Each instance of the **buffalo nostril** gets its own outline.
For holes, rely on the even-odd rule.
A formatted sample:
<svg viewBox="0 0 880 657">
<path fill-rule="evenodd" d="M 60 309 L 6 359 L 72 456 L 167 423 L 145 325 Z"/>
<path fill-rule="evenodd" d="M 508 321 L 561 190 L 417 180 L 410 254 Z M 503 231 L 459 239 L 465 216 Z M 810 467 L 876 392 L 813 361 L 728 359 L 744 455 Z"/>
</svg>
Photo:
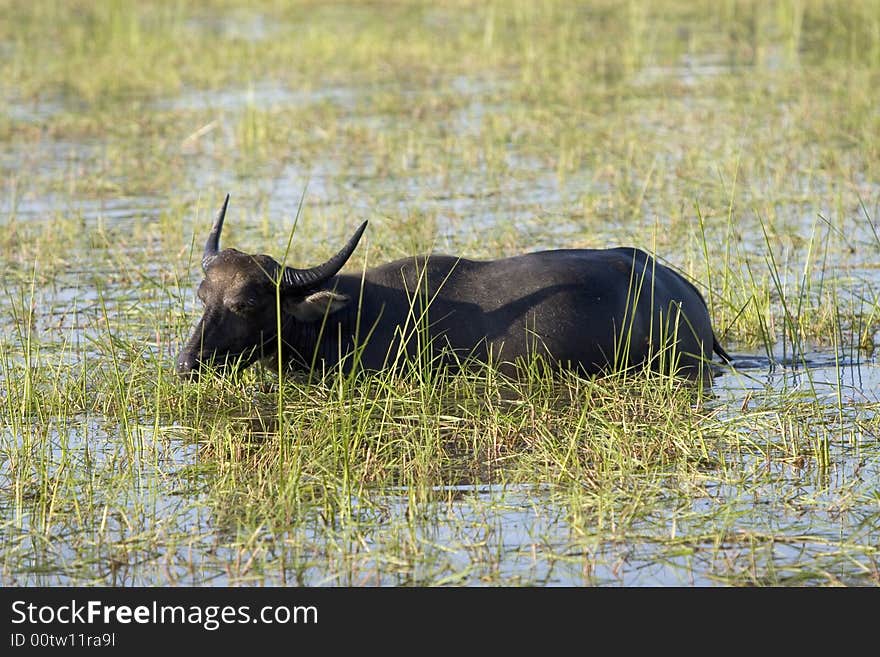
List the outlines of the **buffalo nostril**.
<svg viewBox="0 0 880 657">
<path fill-rule="evenodd" d="M 180 359 L 177 363 L 177 371 L 178 375 L 184 378 L 194 378 L 198 375 L 199 363 L 196 359 Z"/>
</svg>

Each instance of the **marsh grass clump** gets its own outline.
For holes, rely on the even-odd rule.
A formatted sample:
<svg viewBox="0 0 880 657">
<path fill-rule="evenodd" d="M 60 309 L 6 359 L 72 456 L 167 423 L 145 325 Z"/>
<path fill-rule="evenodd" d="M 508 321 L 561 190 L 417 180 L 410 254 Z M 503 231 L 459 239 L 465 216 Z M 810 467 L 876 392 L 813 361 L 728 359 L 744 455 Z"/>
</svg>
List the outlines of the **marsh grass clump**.
<svg viewBox="0 0 880 657">
<path fill-rule="evenodd" d="M 418 497 L 435 498 L 433 491 L 462 486 L 549 481 L 598 489 L 610 480 L 622 481 L 655 468 L 696 469 L 712 465 L 710 454 L 725 434 L 724 427 L 713 423 L 713 414 L 694 402 L 700 397 L 692 385 L 655 374 L 621 379 L 582 379 L 573 374 L 563 378 L 513 380 L 493 372 L 466 372 L 438 375 L 431 384 L 400 374 L 378 374 L 314 384 L 284 382 L 282 418 L 276 416 L 275 391 L 253 393 L 255 383 L 243 384 L 252 396 L 246 401 L 221 400 L 228 413 L 193 416 L 190 431 L 209 461 L 221 464 L 221 470 L 243 477 L 242 486 L 258 471 L 260 481 L 284 489 L 316 491 L 323 488 L 325 497 L 344 507 L 346 498 L 367 496 L 371 490 L 408 490 Z M 225 383 L 196 384 L 206 390 L 200 404 L 217 407 L 216 394 L 229 394 Z M 262 504 L 276 504 L 280 489 L 268 494 Z"/>
</svg>

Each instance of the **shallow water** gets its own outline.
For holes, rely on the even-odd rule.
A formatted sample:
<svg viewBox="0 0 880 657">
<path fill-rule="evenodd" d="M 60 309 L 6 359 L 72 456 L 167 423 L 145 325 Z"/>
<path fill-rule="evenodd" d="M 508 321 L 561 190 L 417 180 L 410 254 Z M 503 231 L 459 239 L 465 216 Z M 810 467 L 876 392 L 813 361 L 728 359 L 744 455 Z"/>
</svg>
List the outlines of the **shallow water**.
<svg viewBox="0 0 880 657">
<path fill-rule="evenodd" d="M 753 485 L 747 471 L 740 482 L 707 486 L 708 496 L 693 498 L 689 508 L 682 506 L 672 478 L 668 503 L 660 504 L 652 517 L 638 522 L 616 537 L 613 527 L 573 525 L 566 502 L 544 486 L 460 486 L 435 491 L 443 500 L 420 507 L 421 520 L 407 525 L 407 497 L 392 495 L 374 500 L 362 510 L 354 500 L 349 530 L 335 529 L 317 514 L 280 536 L 267 534 L 251 538 L 246 546 L 225 530 L 224 512 L 209 499 L 198 499 L 198 474 L 188 490 L 185 473 L 163 470 L 163 476 L 177 482 L 157 499 L 154 491 L 132 489 L 126 518 L 106 517 L 101 528 L 63 525 L 50 529 L 52 547 L 32 543 L 27 532 L 4 531 L 20 553 L 14 580 L 18 585 L 54 585 L 93 581 L 116 585 L 151 585 L 162 582 L 196 585 L 262 584 L 329 585 L 378 585 L 429 584 L 478 585 L 494 582 L 537 585 L 702 586 L 741 581 L 744 572 L 774 572 L 782 583 L 811 564 L 807 576 L 820 581 L 825 567 L 846 580 L 848 569 L 839 567 L 840 551 L 862 545 L 849 559 L 870 571 L 872 546 L 880 539 L 880 522 L 834 506 L 841 490 L 846 490 L 855 475 L 849 464 L 818 475 L 782 465 L 770 480 L 759 464 L 742 463 L 761 472 Z M 115 567 L 99 559 L 70 574 L 63 566 L 91 553 L 90 542 L 100 540 L 128 543 L 129 558 Z M 255 556 L 263 562 L 259 572 L 230 572 L 229 564 L 246 562 Z M 876 478 L 879 474 L 873 460 L 860 459 L 858 478 Z M 793 497 L 778 497 L 781 482 L 799 492 Z M 164 542 L 153 548 L 146 536 L 158 531 Z M 103 454 L 94 467 L 99 472 L 110 454 Z M 187 457 L 182 451 L 173 457 L 178 463 Z M 814 502 L 828 499 L 826 510 Z M 151 472 L 141 474 L 149 482 Z"/>
<path fill-rule="evenodd" d="M 783 356 L 783 346 L 778 343 L 769 355 L 736 351 L 731 354 L 734 362 L 732 368 L 724 368 L 724 373 L 714 381 L 713 392 L 727 403 L 746 400 L 754 391 L 773 391 L 784 393 L 804 390 L 821 402 L 831 405 L 880 401 L 880 367 L 874 357 L 867 357 L 858 352 L 846 354 L 824 350 L 801 353 L 796 356 Z"/>
<path fill-rule="evenodd" d="M 117 585 L 192 584 L 401 585 L 439 583 L 477 586 L 494 582 L 546 585 L 705 586 L 741 581 L 754 571 L 757 584 L 772 571 L 774 581 L 822 581 L 825 568 L 845 582 L 852 574 L 838 560 L 842 550 L 850 551 L 849 561 L 867 572 L 871 570 L 871 548 L 880 538 L 880 516 L 845 500 L 865 495 L 862 482 L 880 481 L 876 439 L 859 433 L 860 413 L 850 414 L 854 404 L 879 401 L 880 373 L 874 361 L 853 362 L 829 352 L 815 351 L 791 361 L 733 349 L 736 369 L 717 377 L 710 406 L 731 419 L 745 410 L 775 412 L 780 404 L 824 405 L 830 422 L 852 423 L 849 439 L 831 441 L 832 461 L 824 468 L 807 461 L 727 454 L 728 474 L 708 474 L 702 493 L 680 491 L 681 482 L 671 473 L 651 516 L 636 520 L 625 529 L 578 520 L 563 492 L 548 484 L 439 486 L 411 519 L 406 489 L 352 500 L 347 522 L 338 525 L 317 509 L 281 536 L 262 533 L 243 544 L 235 529 L 235 514 L 210 493 L 214 466 L 203 467 L 200 446 L 183 438 L 187 433 L 173 425 L 156 427 L 147 411 L 136 429 L 122 430 L 100 416 L 43 421 L 45 438 L 4 433 L 2 444 L 31 444 L 50 482 L 65 469 L 81 472 L 48 508 L 40 486 L 15 493 L 26 502 L 8 505 L 3 533 L 16 554 L 15 571 L 6 573 L 6 581 L 21 585 L 56 585 L 89 582 Z M 124 487 L 123 515 L 101 515 L 102 504 L 119 509 L 116 486 Z M 21 480 L 6 462 L 0 469 L 4 487 Z M 114 566 L 113 544 L 126 544 L 126 556 Z M 253 557 L 262 563 L 258 572 L 236 570 Z M 81 500 L 77 514 L 64 513 L 73 498 Z M 52 535 L 51 545 L 33 541 L 35 533 Z M 762 437 L 744 428 L 746 440 L 761 443 Z M 827 439 L 830 434 L 818 424 L 815 437 Z M 76 562 L 79 570 L 71 573 L 64 564 Z M 120 444 L 120 433 L 135 437 Z M 92 482 L 112 482 L 103 490 Z"/>
</svg>

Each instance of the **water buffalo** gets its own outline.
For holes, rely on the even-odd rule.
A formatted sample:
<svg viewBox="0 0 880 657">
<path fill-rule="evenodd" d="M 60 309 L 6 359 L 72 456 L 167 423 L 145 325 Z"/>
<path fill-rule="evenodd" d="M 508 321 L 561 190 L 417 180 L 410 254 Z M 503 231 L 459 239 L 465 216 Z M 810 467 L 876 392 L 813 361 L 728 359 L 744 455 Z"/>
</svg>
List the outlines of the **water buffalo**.
<svg viewBox="0 0 880 657">
<path fill-rule="evenodd" d="M 261 360 L 278 367 L 278 327 L 281 333 L 280 353 L 285 370 L 330 369 L 334 367 L 382 370 L 423 357 L 452 367 L 472 358 L 511 371 L 534 355 L 554 367 L 571 367 L 589 375 L 617 369 L 647 367 L 668 371 L 692 380 L 710 381 L 712 351 L 730 361 L 714 335 L 704 298 L 690 282 L 637 248 L 547 250 L 485 262 L 435 254 L 404 258 L 360 272 L 338 274 L 357 246 L 368 222 L 364 222 L 338 253 L 317 268 L 301 269 L 281 265 L 269 255 L 250 255 L 231 248 L 220 250 L 219 242 L 229 199 L 227 194 L 205 245 L 202 263 L 205 276 L 197 291 L 205 312 L 177 358 L 178 373 L 190 377 L 203 367 L 247 366 Z"/>
</svg>

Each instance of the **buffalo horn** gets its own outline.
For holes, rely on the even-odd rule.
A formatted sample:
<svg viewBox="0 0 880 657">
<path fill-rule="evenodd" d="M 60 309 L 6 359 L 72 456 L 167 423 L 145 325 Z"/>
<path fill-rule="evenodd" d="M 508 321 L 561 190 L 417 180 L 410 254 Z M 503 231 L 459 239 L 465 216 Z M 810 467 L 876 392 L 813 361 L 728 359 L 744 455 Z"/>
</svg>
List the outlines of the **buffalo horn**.
<svg viewBox="0 0 880 657">
<path fill-rule="evenodd" d="M 364 221 L 347 243 L 337 254 L 321 265 L 308 269 L 299 270 L 285 265 L 282 280 L 285 286 L 302 289 L 307 289 L 317 287 L 336 274 L 344 265 L 351 256 L 355 249 L 367 225 L 367 221 Z"/>
<path fill-rule="evenodd" d="M 227 194 L 223 204 L 217 214 L 211 231 L 205 244 L 202 262 L 203 270 L 207 271 L 209 265 L 216 256 L 219 250 L 219 240 L 230 196 Z"/>
</svg>

